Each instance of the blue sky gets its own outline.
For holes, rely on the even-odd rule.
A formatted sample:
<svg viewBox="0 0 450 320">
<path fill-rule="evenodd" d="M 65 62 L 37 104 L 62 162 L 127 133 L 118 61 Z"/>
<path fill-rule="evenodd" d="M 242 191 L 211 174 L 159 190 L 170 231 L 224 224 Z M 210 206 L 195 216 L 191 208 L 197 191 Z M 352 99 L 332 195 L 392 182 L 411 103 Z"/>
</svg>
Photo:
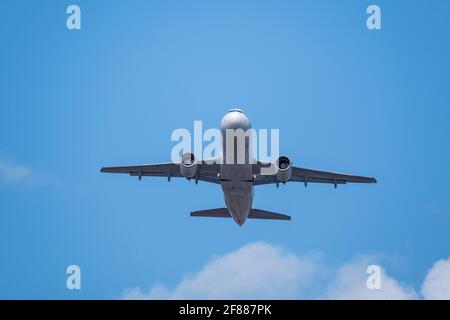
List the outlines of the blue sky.
<svg viewBox="0 0 450 320">
<path fill-rule="evenodd" d="M 429 268 L 438 260 L 450 257 L 449 147 L 450 5 L 448 1 L 143 1 L 78 1 L 82 14 L 82 30 L 69 31 L 66 27 L 68 1 L 4 1 L 0 13 L 0 88 L 0 298 L 119 298 L 127 288 L 148 288 L 158 282 L 173 289 L 185 275 L 202 269 L 212 256 L 221 256 L 258 241 L 282 247 L 296 255 L 318 254 L 329 268 L 342 265 L 359 255 L 378 256 L 388 274 L 418 290 Z M 281 153 L 289 155 L 297 166 L 372 176 L 380 182 L 375 185 L 346 185 L 335 190 L 332 186 L 291 184 L 282 187 L 262 186 L 255 189 L 254 207 L 293 215 L 293 222 L 249 221 L 241 228 L 229 220 L 191 219 L 188 212 L 224 206 L 220 187 L 204 183 L 195 184 L 182 180 L 142 179 L 118 175 L 100 175 L 101 166 L 169 161 L 173 144 L 169 137 L 175 128 L 193 128 L 193 120 L 202 120 L 205 127 L 217 127 L 226 110 L 238 106 L 246 111 L 255 128 L 280 128 Z M 366 28 L 366 7 L 374 2 L 382 9 L 382 30 L 371 31 Z M 82 271 L 82 290 L 68 291 L 65 286 L 67 265 L 78 264 Z"/>
</svg>

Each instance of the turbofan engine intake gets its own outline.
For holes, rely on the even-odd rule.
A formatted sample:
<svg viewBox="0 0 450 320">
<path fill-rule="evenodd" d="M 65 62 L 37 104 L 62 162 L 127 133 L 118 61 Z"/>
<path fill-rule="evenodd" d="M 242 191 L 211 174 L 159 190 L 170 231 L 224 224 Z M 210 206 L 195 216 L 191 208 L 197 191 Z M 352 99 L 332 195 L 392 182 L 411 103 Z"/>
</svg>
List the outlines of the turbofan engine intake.
<svg viewBox="0 0 450 320">
<path fill-rule="evenodd" d="M 277 159 L 276 163 L 277 171 L 278 169 L 276 176 L 278 181 L 282 182 L 286 182 L 290 180 L 291 179 L 292 171 L 292 163 L 290 159 L 286 156 L 281 156 Z"/>
<path fill-rule="evenodd" d="M 197 163 L 194 154 L 188 152 L 188 153 L 183 154 L 180 165 L 180 169 L 181 175 L 187 178 L 192 178 L 196 175 L 197 171 Z"/>
</svg>

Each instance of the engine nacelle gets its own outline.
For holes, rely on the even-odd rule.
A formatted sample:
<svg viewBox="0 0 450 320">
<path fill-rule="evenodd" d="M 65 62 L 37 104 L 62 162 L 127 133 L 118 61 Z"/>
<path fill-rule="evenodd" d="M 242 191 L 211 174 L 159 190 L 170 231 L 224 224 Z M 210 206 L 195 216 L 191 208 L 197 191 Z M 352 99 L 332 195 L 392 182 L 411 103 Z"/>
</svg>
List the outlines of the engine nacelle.
<svg viewBox="0 0 450 320">
<path fill-rule="evenodd" d="M 194 154 L 188 152 L 188 153 L 183 154 L 180 165 L 180 171 L 181 175 L 187 178 L 192 178 L 196 175 L 197 171 L 197 163 Z"/>
<path fill-rule="evenodd" d="M 276 176 L 278 181 L 282 182 L 286 182 L 290 180 L 291 179 L 292 171 L 292 163 L 290 159 L 286 156 L 280 156 L 276 161 L 277 172 Z"/>
</svg>

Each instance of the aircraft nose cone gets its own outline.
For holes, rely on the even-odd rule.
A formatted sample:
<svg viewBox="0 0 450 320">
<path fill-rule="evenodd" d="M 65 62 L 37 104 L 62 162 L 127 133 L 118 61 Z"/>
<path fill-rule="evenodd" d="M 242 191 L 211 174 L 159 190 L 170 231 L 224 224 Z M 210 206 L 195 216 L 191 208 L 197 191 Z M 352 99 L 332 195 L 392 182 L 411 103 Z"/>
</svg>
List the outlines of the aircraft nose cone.
<svg viewBox="0 0 450 320">
<path fill-rule="evenodd" d="M 223 131 L 227 129 L 243 129 L 244 131 L 252 127 L 249 119 L 242 110 L 238 109 L 232 109 L 224 116 L 221 122 L 221 128 Z"/>
</svg>

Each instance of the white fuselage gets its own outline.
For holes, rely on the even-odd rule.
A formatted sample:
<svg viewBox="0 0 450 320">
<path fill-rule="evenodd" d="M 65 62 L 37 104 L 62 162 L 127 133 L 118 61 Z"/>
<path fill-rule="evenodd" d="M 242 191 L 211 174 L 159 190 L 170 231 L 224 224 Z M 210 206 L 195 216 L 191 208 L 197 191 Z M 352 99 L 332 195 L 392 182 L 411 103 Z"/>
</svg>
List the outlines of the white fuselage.
<svg viewBox="0 0 450 320">
<path fill-rule="evenodd" d="M 222 162 L 220 170 L 222 191 L 224 192 L 225 203 L 232 217 L 238 225 L 242 225 L 246 220 L 252 207 L 253 195 L 253 184 L 252 180 L 253 176 L 251 148 L 251 142 L 250 138 L 245 138 L 245 147 L 240 149 L 236 138 L 234 138 L 234 158 L 232 162 L 227 161 L 231 150 L 227 150 L 226 133 L 238 129 L 245 131 L 251 128 L 250 122 L 246 115 L 239 109 L 233 109 L 223 117 L 221 124 L 223 139 Z M 242 163 L 238 161 L 240 152 L 245 152 L 245 162 Z"/>
</svg>

